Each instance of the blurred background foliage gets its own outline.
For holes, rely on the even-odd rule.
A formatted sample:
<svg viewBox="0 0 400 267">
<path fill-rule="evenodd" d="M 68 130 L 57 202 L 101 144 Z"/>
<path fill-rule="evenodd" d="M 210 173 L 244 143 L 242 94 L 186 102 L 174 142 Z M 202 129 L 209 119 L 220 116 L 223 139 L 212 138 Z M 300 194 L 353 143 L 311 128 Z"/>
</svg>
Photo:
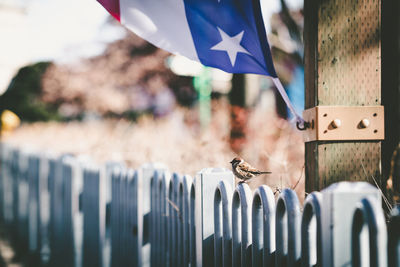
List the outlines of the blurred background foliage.
<svg viewBox="0 0 400 267">
<path fill-rule="evenodd" d="M 69 61 L 51 60 L 43 62 L 33 62 L 19 69 L 10 82 L 4 94 L 0 96 L 0 111 L 15 112 L 23 124 L 12 133 L 2 137 L 9 143 L 39 148 L 44 151 L 50 149 L 63 153 L 72 153 L 76 155 L 89 155 L 99 162 L 111 160 L 124 162 L 132 168 L 148 162 L 162 161 L 172 170 L 193 175 L 203 167 L 230 167 L 228 163 L 234 156 L 239 155 L 258 168 L 272 171 L 274 175 L 262 177 L 251 183 L 251 187 L 265 183 L 275 188 L 294 187 L 302 198 L 304 190 L 304 149 L 301 136 L 290 122 L 291 116 L 269 78 L 257 75 L 229 74 L 188 61 L 157 48 L 122 27 L 113 18 L 107 17 L 99 34 L 105 35 L 108 29 L 119 30 L 118 37 L 107 43 L 100 53 Z M 302 32 L 303 28 L 303 14 L 301 9 L 290 9 L 285 0 L 277 0 L 282 9 L 270 17 L 270 30 L 268 37 L 276 70 L 297 110 L 300 114 L 304 105 L 304 80 Z M 0 0 L 0 13 L 6 10 Z M 79 50 L 89 45 L 82 44 L 75 48 Z M 12 129 L 3 124 L 3 129 Z"/>
<path fill-rule="evenodd" d="M 0 98 L 0 110 L 3 111 L 7 109 L 11 110 L 15 113 L 24 121 L 30 122 L 37 121 L 59 120 L 61 118 L 58 113 L 56 103 L 47 103 L 41 100 L 40 97 L 42 90 L 42 78 L 47 69 L 52 64 L 49 62 L 40 62 L 21 68 L 11 82 L 4 94 Z"/>
</svg>

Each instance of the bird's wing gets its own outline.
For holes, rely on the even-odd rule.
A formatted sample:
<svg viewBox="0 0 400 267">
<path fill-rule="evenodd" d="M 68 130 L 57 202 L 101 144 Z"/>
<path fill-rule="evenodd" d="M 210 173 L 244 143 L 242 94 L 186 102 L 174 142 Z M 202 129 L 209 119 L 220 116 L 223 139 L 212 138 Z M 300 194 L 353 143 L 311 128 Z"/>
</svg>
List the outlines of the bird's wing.
<svg viewBox="0 0 400 267">
<path fill-rule="evenodd" d="M 241 163 L 237 166 L 242 170 L 253 174 L 260 174 L 261 172 L 247 163 L 245 162 Z"/>
</svg>

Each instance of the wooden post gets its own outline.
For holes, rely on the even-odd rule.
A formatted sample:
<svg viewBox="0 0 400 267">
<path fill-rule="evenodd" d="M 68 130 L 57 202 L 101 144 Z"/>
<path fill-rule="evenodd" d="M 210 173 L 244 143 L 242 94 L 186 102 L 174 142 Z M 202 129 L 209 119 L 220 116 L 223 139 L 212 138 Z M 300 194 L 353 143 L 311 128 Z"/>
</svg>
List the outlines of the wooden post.
<svg viewBox="0 0 400 267">
<path fill-rule="evenodd" d="M 382 4 L 382 102 L 385 107 L 385 119 L 386 123 L 385 128 L 386 135 L 385 140 L 382 145 L 382 169 L 385 178 L 393 179 L 388 184 L 387 189 L 392 190 L 400 197 L 400 174 L 397 166 L 400 158 L 398 157 L 400 136 L 400 106 L 399 104 L 400 96 L 400 19 L 399 15 L 400 9 L 400 5 L 399 1 L 383 1 Z M 397 149 L 397 155 L 393 158 L 393 151 Z"/>
<path fill-rule="evenodd" d="M 305 50 L 305 80 L 306 90 L 305 109 L 317 106 L 372 106 L 381 105 L 381 0 L 305 0 L 305 28 L 304 32 Z M 374 178 L 380 186 L 381 172 L 381 141 L 313 141 L 305 144 L 306 180 L 306 192 L 322 189 L 332 183 L 345 180 L 361 180 L 373 183 Z"/>
</svg>

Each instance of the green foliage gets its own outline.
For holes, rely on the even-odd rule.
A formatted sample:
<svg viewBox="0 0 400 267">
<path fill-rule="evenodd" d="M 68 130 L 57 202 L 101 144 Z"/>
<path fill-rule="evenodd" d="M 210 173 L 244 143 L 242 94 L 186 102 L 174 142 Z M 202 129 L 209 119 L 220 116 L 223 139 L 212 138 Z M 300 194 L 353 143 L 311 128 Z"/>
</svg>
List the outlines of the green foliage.
<svg viewBox="0 0 400 267">
<path fill-rule="evenodd" d="M 18 115 L 22 121 L 38 121 L 59 120 L 60 118 L 56 106 L 43 102 L 40 98 L 42 90 L 42 85 L 41 83 L 42 77 L 46 70 L 51 64 L 51 62 L 40 62 L 35 64 L 26 66 L 20 69 L 16 75 L 12 80 L 8 88 L 4 94 L 0 96 L 0 110 L 9 109 Z"/>
</svg>

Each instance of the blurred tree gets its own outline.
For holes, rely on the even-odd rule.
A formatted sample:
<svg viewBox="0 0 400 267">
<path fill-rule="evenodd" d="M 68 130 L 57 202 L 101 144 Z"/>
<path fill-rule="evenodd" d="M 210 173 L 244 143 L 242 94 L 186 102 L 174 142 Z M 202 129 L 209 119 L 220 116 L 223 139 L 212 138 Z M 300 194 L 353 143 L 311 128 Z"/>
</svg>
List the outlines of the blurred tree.
<svg viewBox="0 0 400 267">
<path fill-rule="evenodd" d="M 285 0 L 281 0 L 281 11 L 279 14 L 282 21 L 286 26 L 289 32 L 291 39 L 295 41 L 297 44 L 297 50 L 296 52 L 302 55 L 303 54 L 304 44 L 303 46 L 302 30 L 301 28 L 292 16 L 288 7 Z"/>
<path fill-rule="evenodd" d="M 271 19 L 271 34 L 269 35 L 269 39 L 275 67 L 281 81 L 287 91 L 289 97 L 294 104 L 297 112 L 301 113 L 304 107 L 304 77 L 301 76 L 304 71 L 303 57 L 304 53 L 304 47 L 302 35 L 303 31 L 303 14 L 302 10 L 294 11 L 295 10 L 290 10 L 285 0 L 281 0 L 281 10 L 278 14 L 274 14 Z M 291 116 L 288 112 L 286 105 L 280 94 L 274 89 L 277 115 L 285 119 Z"/>
<path fill-rule="evenodd" d="M 229 98 L 231 105 L 231 125 L 230 140 L 230 145 L 233 151 L 240 153 L 246 141 L 248 111 L 245 105 L 246 98 L 245 81 L 245 74 L 234 74 L 232 78 L 232 88 L 229 94 Z"/>
<path fill-rule="evenodd" d="M 41 79 L 46 70 L 52 63 L 50 62 L 40 62 L 38 63 L 21 68 L 12 80 L 5 93 L 0 96 L 0 112 L 6 109 L 10 110 L 17 114 L 22 121 L 55 120 L 61 119 L 58 113 L 56 104 L 48 104 L 41 101 L 40 97 L 42 89 Z"/>
</svg>

